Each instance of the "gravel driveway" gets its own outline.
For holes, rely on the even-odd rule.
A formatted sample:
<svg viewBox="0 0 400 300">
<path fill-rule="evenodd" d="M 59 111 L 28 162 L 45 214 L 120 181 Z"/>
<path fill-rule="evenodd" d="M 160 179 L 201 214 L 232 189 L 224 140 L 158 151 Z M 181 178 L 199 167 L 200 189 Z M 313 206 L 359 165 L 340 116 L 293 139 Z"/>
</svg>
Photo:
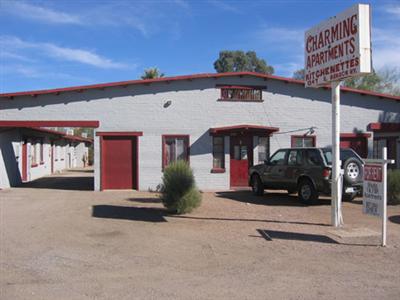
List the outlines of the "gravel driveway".
<svg viewBox="0 0 400 300">
<path fill-rule="evenodd" d="M 344 204 L 344 218 L 346 225 L 340 232 L 330 227 L 330 199 L 323 199 L 320 205 L 302 206 L 295 197 L 282 193 L 270 193 L 262 197 L 253 197 L 248 191 L 204 193 L 202 206 L 192 214 L 181 216 L 167 216 L 156 194 L 130 191 L 92 192 L 76 183 L 90 184 L 91 172 L 67 172 L 23 187 L 0 191 L 1 227 L 0 237 L 1 299 L 400 299 L 400 207 L 389 207 L 388 248 L 379 247 L 380 220 L 362 214 L 360 200 Z M 54 183 L 57 189 L 48 189 Z"/>
</svg>

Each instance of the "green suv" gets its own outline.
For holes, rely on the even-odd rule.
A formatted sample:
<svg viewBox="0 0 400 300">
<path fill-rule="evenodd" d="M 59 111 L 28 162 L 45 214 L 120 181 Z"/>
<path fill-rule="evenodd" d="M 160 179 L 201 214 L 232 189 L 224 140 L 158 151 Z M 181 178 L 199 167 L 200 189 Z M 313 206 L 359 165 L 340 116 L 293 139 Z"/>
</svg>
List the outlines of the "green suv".
<svg viewBox="0 0 400 300">
<path fill-rule="evenodd" d="M 263 195 L 265 189 L 287 190 L 289 194 L 297 192 L 300 201 L 309 204 L 315 203 L 318 199 L 319 195 L 331 195 L 331 187 L 332 152 L 331 148 L 288 148 L 278 150 L 267 160 L 263 163 L 254 166 L 249 169 L 249 183 L 255 195 Z M 351 149 L 340 149 L 340 157 L 342 164 L 341 168 L 344 170 L 343 179 L 343 200 L 351 201 L 362 192 L 363 164 L 362 158 L 355 152 Z"/>
</svg>

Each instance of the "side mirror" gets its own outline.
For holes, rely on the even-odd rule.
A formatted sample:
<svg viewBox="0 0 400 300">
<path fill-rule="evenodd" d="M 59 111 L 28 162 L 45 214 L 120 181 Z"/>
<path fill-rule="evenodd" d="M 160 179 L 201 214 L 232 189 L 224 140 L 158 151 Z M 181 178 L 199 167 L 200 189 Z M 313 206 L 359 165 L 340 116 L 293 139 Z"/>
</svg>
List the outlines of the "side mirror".
<svg viewBox="0 0 400 300">
<path fill-rule="evenodd" d="M 270 165 L 270 163 L 268 159 L 267 159 L 265 160 L 264 161 L 265 166 L 266 165 Z"/>
</svg>

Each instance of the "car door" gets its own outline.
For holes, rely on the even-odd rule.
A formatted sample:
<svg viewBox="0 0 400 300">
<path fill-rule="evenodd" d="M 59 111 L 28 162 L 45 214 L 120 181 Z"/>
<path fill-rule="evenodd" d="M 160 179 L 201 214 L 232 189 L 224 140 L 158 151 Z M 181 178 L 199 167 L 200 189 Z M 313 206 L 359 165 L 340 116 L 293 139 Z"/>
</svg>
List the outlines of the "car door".
<svg viewBox="0 0 400 300">
<path fill-rule="evenodd" d="M 295 190 L 297 186 L 297 179 L 302 172 L 303 162 L 304 162 L 303 157 L 303 153 L 304 151 L 300 149 L 293 149 L 288 151 L 287 158 L 287 166 L 285 169 L 285 173 L 283 178 L 284 188 L 283 186 L 284 189 Z"/>
<path fill-rule="evenodd" d="M 283 180 L 285 172 L 286 167 L 287 155 L 287 150 L 278 150 L 269 160 L 266 164 L 264 169 L 263 176 L 263 182 L 266 187 L 275 189 L 280 188 L 283 184 Z"/>
</svg>

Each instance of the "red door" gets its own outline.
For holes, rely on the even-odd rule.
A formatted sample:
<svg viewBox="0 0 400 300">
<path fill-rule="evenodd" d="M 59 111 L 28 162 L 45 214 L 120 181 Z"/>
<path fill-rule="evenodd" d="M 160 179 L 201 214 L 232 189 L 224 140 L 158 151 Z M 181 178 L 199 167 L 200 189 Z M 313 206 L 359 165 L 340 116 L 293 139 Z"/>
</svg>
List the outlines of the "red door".
<svg viewBox="0 0 400 300">
<path fill-rule="evenodd" d="M 27 151 L 27 144 L 25 141 L 22 146 L 22 182 L 27 181 L 27 166 L 28 162 Z"/>
<path fill-rule="evenodd" d="M 239 135 L 235 136 L 230 136 L 230 183 L 231 187 L 241 187 L 248 186 L 248 169 L 252 166 L 253 162 L 253 149 L 252 136 L 244 135 Z"/>
<path fill-rule="evenodd" d="M 136 153 L 137 137 L 107 137 L 103 137 L 101 149 L 102 153 L 102 189 L 137 189 L 137 171 L 136 160 L 137 156 Z"/>
<path fill-rule="evenodd" d="M 54 173 L 54 145 L 55 144 L 51 143 L 51 153 L 50 151 L 51 155 L 51 173 Z"/>
<path fill-rule="evenodd" d="M 365 137 L 341 137 L 340 140 L 340 147 L 343 148 L 350 148 L 352 149 L 359 155 L 363 158 L 367 158 L 368 154 L 368 139 Z"/>
</svg>

